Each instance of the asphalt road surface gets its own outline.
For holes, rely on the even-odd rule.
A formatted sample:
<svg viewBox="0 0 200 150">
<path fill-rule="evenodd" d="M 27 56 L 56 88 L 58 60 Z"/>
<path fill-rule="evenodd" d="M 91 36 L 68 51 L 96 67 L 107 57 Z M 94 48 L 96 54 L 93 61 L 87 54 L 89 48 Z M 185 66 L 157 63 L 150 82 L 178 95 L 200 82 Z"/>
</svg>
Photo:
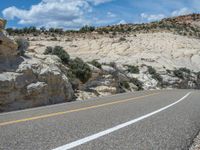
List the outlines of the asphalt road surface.
<svg viewBox="0 0 200 150">
<path fill-rule="evenodd" d="M 178 90 L 168 90 L 164 91 L 147 91 L 123 94 L 85 101 L 80 101 L 30 109 L 0 114 L 0 150 L 65 150 L 69 149 L 82 150 L 184 150 L 188 149 L 192 142 L 192 141 L 200 130 L 200 91 Z"/>
</svg>

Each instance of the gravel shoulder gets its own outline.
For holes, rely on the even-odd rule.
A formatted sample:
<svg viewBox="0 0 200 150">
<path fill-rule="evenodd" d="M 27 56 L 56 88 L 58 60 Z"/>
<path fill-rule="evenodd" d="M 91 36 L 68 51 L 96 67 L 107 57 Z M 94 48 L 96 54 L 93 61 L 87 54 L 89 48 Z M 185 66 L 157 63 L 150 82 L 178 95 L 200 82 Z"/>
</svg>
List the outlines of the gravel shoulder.
<svg viewBox="0 0 200 150">
<path fill-rule="evenodd" d="M 190 148 L 189 150 L 200 150 L 200 132 L 196 138 L 195 138 L 194 142 Z"/>
</svg>

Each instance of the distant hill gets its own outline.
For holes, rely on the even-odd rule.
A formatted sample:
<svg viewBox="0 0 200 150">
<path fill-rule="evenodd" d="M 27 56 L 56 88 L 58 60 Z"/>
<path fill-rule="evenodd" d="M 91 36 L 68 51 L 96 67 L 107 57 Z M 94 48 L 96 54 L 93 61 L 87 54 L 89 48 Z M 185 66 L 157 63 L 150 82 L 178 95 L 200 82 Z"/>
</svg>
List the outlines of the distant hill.
<svg viewBox="0 0 200 150">
<path fill-rule="evenodd" d="M 137 24 L 123 24 L 110 26 L 102 27 L 95 29 L 99 32 L 120 32 L 129 33 L 131 32 L 140 33 L 157 32 L 166 31 L 181 35 L 187 36 L 191 36 L 195 37 L 200 38 L 200 14 L 189 14 L 191 15 L 187 15 L 170 18 L 162 19 L 164 20 L 149 23 Z"/>
</svg>

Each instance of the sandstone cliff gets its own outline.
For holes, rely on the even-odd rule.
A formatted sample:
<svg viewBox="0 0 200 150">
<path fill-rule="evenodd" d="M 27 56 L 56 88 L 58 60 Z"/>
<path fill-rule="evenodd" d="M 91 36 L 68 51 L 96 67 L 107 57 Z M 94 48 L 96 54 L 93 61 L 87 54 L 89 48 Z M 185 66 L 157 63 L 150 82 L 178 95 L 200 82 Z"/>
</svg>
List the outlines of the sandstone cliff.
<svg viewBox="0 0 200 150">
<path fill-rule="evenodd" d="M 63 64 L 62 66 L 61 60 L 57 56 L 39 55 L 29 52 L 28 51 L 24 57 L 18 55 L 17 44 L 6 35 L 4 30 L 0 34 L 0 111 L 6 111 L 19 109 L 39 106 L 44 105 L 57 103 L 61 102 L 72 101 L 74 93 L 66 75 L 68 70 Z"/>
</svg>

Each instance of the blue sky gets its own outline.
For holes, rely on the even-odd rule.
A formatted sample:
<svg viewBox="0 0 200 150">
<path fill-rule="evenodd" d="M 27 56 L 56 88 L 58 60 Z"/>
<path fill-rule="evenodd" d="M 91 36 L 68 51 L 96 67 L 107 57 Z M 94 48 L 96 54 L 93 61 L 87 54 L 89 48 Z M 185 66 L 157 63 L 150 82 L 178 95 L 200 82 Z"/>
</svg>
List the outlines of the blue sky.
<svg viewBox="0 0 200 150">
<path fill-rule="evenodd" d="M 7 0 L 1 2 L 0 9 L 0 17 L 6 18 L 8 21 L 8 27 L 14 27 L 35 26 L 39 27 L 44 26 L 48 28 L 51 27 L 61 27 L 67 29 L 77 29 L 84 25 L 89 25 L 100 26 L 116 24 L 125 23 L 134 23 L 149 22 L 159 20 L 163 18 L 187 14 L 192 13 L 199 13 L 200 7 L 200 0 Z"/>
</svg>

